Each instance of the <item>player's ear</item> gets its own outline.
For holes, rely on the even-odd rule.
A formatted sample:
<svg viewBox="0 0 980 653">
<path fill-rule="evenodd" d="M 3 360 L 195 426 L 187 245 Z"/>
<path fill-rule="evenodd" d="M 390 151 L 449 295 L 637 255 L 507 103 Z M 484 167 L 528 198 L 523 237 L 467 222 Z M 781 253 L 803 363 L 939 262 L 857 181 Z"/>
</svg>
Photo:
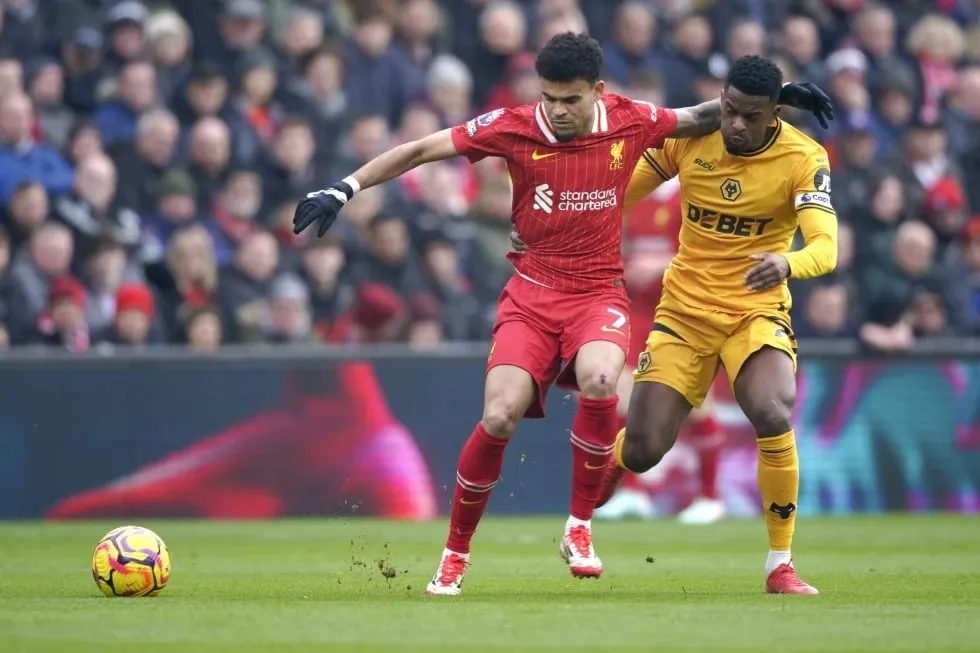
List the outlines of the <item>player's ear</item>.
<svg viewBox="0 0 980 653">
<path fill-rule="evenodd" d="M 605 90 L 605 82 L 601 79 L 596 82 L 593 90 L 597 98 L 602 96 Z"/>
<path fill-rule="evenodd" d="M 773 112 L 774 116 L 774 120 L 775 119 L 780 117 L 781 109 L 782 109 L 781 105 L 775 105 L 774 108 Z"/>
</svg>

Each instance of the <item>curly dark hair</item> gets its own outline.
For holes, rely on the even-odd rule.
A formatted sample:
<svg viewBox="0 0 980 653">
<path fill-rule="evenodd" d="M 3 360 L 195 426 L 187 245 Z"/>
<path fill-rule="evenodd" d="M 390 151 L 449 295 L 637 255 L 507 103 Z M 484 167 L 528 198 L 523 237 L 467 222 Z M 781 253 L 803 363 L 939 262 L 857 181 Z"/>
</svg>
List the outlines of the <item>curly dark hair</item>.
<svg viewBox="0 0 980 653">
<path fill-rule="evenodd" d="M 749 96 L 765 96 L 774 102 L 778 100 L 783 83 L 782 73 L 776 64 L 771 60 L 755 55 L 747 55 L 739 58 L 732 64 L 726 79 L 725 88 L 732 87 Z"/>
<path fill-rule="evenodd" d="M 601 47 L 597 41 L 586 34 L 576 34 L 571 31 L 555 35 L 539 52 L 536 61 L 535 67 L 539 77 L 552 82 L 570 82 L 583 79 L 590 84 L 595 84 L 599 79 L 603 61 L 603 55 Z"/>
</svg>

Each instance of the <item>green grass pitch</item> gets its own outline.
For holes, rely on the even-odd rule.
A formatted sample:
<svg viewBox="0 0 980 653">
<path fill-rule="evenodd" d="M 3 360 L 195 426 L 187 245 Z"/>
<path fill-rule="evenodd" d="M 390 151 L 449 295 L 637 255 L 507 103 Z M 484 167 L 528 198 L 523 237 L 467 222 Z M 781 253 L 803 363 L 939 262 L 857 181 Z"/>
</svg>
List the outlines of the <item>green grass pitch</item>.
<svg viewBox="0 0 980 653">
<path fill-rule="evenodd" d="M 0 523 L 0 648 L 7 653 L 96 651 L 427 652 L 611 651 L 620 652 L 820 652 L 925 651 L 935 653 L 980 651 L 980 519 L 971 516 L 902 517 L 799 520 L 794 548 L 801 574 L 824 592 L 818 597 L 764 596 L 761 567 L 766 547 L 762 521 L 737 521 L 706 527 L 684 527 L 671 522 L 595 524 L 596 544 L 607 568 L 603 579 L 574 581 L 558 558 L 556 540 L 563 518 L 489 519 L 478 532 L 464 595 L 456 599 L 422 595 L 442 547 L 446 524 L 340 520 L 216 523 L 150 520 L 137 522 L 159 532 L 172 552 L 173 573 L 169 586 L 158 598 L 108 599 L 100 595 L 89 573 L 90 554 L 98 538 L 117 523 Z"/>
</svg>

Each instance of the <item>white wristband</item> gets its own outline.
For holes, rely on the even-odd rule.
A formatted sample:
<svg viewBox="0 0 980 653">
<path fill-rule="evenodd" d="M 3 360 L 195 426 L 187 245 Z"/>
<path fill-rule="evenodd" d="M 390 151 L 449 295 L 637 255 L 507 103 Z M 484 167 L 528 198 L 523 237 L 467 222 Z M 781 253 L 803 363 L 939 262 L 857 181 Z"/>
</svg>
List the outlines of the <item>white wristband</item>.
<svg viewBox="0 0 980 653">
<path fill-rule="evenodd" d="M 352 195 L 360 191 L 361 189 L 359 182 L 352 176 L 348 176 L 343 179 L 342 182 L 350 186 L 352 190 Z"/>
</svg>

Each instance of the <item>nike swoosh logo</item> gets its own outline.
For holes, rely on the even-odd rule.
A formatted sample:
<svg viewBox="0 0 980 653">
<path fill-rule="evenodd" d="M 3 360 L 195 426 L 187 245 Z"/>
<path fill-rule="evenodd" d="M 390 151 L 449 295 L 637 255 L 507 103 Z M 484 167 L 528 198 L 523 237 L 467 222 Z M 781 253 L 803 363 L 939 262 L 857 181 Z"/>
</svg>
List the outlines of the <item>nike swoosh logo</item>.
<svg viewBox="0 0 980 653">
<path fill-rule="evenodd" d="M 604 325 L 601 327 L 601 331 L 608 333 L 615 333 L 620 335 L 624 335 L 622 331 L 618 329 Z"/>
<path fill-rule="evenodd" d="M 585 462 L 584 465 L 586 469 L 593 470 L 597 470 L 604 469 L 605 465 L 601 464 L 597 465 L 587 462 Z"/>
<path fill-rule="evenodd" d="M 471 501 L 464 498 L 460 499 L 461 504 L 468 505 L 472 505 L 482 503 L 482 500 L 475 500 Z"/>
<path fill-rule="evenodd" d="M 548 158 L 554 156 L 558 154 L 557 152 L 541 154 L 534 150 L 531 156 L 532 160 L 536 161 Z"/>
</svg>

